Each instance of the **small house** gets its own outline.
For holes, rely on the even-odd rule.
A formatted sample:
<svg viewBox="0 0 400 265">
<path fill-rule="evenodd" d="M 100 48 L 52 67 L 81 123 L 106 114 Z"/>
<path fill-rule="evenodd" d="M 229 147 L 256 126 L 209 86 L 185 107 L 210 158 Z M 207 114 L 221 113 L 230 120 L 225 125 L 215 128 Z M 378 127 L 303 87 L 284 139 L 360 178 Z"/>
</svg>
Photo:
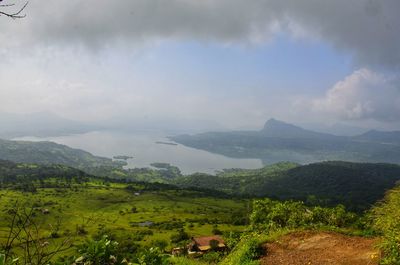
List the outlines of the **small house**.
<svg viewBox="0 0 400 265">
<path fill-rule="evenodd" d="M 211 250 L 213 250 L 220 251 L 225 249 L 226 247 L 225 243 L 221 236 L 215 235 L 214 236 L 198 237 L 192 237 L 191 242 L 188 246 L 188 254 L 191 255 L 198 253 L 205 253 Z"/>
</svg>

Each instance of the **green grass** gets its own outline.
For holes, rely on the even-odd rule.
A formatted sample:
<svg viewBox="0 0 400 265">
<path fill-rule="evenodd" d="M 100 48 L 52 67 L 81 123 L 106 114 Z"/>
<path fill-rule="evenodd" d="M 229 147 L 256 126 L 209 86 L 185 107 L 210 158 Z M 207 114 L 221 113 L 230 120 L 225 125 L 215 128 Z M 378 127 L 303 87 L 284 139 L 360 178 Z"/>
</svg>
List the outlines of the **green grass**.
<svg viewBox="0 0 400 265">
<path fill-rule="evenodd" d="M 219 199 L 205 196 L 200 193 L 176 190 L 146 191 L 137 196 L 125 189 L 125 184 L 114 183 L 108 186 L 92 183 L 88 183 L 83 186 L 73 185 L 72 189 L 68 188 L 38 188 L 36 193 L 27 193 L 11 190 L 0 190 L 0 238 L 4 238 L 8 216 L 6 209 L 18 202 L 34 202 L 39 209 L 48 209 L 51 214 L 44 214 L 38 210 L 35 219 L 40 225 L 40 232 L 42 237 L 47 237 L 52 233 L 51 224 L 53 229 L 59 219 L 60 223 L 60 232 L 61 238 L 56 240 L 62 240 L 65 234 L 70 233 L 75 234 L 77 225 L 84 225 L 87 235 L 75 235 L 76 245 L 83 241 L 87 238 L 98 234 L 100 229 L 109 231 L 118 242 L 129 241 L 134 241 L 140 232 L 151 230 L 153 234 L 148 234 L 135 243 L 144 246 L 151 246 L 152 240 L 163 239 L 170 243 L 167 250 L 175 246 L 170 241 L 170 236 L 177 232 L 178 228 L 168 229 L 156 226 L 148 227 L 141 227 L 133 224 L 150 221 L 156 224 L 166 223 L 181 222 L 187 233 L 191 236 L 211 235 L 213 227 L 217 224 L 219 229 L 223 231 L 243 230 L 245 226 L 235 226 L 231 224 L 231 214 L 240 211 L 245 214 L 247 202 L 240 200 Z M 136 208 L 136 214 L 131 211 L 132 207 Z"/>
</svg>

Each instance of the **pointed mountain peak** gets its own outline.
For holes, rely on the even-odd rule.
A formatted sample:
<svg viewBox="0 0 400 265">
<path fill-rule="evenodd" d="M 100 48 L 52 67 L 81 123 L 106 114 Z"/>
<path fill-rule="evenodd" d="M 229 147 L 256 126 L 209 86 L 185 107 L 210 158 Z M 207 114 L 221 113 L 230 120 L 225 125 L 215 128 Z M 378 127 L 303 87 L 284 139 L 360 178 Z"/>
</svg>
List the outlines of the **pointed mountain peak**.
<svg viewBox="0 0 400 265">
<path fill-rule="evenodd" d="M 332 136 L 328 134 L 319 133 L 301 128 L 301 127 L 272 118 L 267 121 L 261 131 L 262 134 L 269 137 L 290 138 L 301 138 L 328 137 Z"/>
<path fill-rule="evenodd" d="M 262 131 L 266 132 L 270 131 L 283 130 L 303 130 L 303 129 L 299 127 L 282 121 L 272 118 L 266 122 Z"/>
</svg>

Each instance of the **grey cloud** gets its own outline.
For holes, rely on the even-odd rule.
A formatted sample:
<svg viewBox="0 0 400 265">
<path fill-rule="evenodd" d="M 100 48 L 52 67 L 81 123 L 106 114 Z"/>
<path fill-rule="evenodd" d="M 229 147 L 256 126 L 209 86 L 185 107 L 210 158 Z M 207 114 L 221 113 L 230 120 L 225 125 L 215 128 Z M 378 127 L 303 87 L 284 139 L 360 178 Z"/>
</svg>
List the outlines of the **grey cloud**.
<svg viewBox="0 0 400 265">
<path fill-rule="evenodd" d="M 68 0 L 46 1 L 32 0 L 27 10 L 28 18 L 17 23 L 0 23 L 0 39 L 10 41 L 15 36 L 26 36 L 25 41 L 48 44 L 61 43 L 69 45 L 71 43 L 81 43 L 90 47 L 103 47 L 119 41 L 130 44 L 149 40 L 170 39 L 183 39 L 229 43 L 262 41 L 271 37 L 275 32 L 287 31 L 295 36 L 309 36 L 327 41 L 339 49 L 351 52 L 360 63 L 384 66 L 398 66 L 400 62 L 400 17 L 397 13 L 400 9 L 400 0 L 338 0 L 332 1 L 310 0 L 192 0 L 119 0 L 113 1 L 81 0 Z"/>
</svg>

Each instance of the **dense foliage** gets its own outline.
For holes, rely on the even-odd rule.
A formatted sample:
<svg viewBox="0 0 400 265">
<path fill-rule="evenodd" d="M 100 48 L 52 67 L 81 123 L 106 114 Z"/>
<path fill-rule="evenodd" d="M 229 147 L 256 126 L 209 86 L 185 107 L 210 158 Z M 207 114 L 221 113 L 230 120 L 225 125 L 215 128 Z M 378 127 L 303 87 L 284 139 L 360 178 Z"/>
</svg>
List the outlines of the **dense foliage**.
<svg viewBox="0 0 400 265">
<path fill-rule="evenodd" d="M 73 180 L 77 182 L 80 181 L 87 181 L 89 176 L 88 174 L 80 170 L 66 166 L 62 165 L 43 165 L 20 163 L 16 163 L 8 161 L 0 160 L 0 185 L 10 183 L 19 184 L 28 183 L 36 181 L 40 181 L 45 180 L 51 178 L 55 178 L 64 181 L 68 182 Z"/>
<path fill-rule="evenodd" d="M 400 265 L 400 189 L 399 187 L 392 190 L 386 195 L 385 200 L 380 203 L 372 209 L 372 214 L 374 221 L 374 227 L 383 234 L 384 239 L 381 245 L 381 247 L 384 252 L 384 256 L 381 264 L 388 265 Z"/>
<path fill-rule="evenodd" d="M 213 176 L 205 174 L 196 174 L 176 179 L 175 184 L 185 187 L 206 187 L 222 191 L 227 193 L 252 197 L 267 197 L 285 200 L 292 199 L 305 201 L 309 205 L 333 206 L 337 204 L 342 204 L 352 210 L 359 211 L 367 209 L 374 203 L 384 196 L 385 191 L 393 187 L 400 178 L 400 166 L 388 164 L 338 162 L 324 162 L 301 166 L 291 163 L 280 163 L 257 170 L 228 170 Z"/>
<path fill-rule="evenodd" d="M 333 208 L 324 208 L 319 206 L 311 207 L 305 206 L 303 202 L 289 201 L 280 202 L 267 199 L 262 200 L 255 200 L 253 203 L 253 211 L 250 217 L 251 224 L 254 228 L 261 229 L 274 230 L 282 228 L 286 228 L 290 229 L 302 227 L 316 227 L 320 226 L 341 227 L 347 227 L 355 223 L 357 219 L 357 215 L 347 211 L 343 205 L 339 205 Z"/>
</svg>

